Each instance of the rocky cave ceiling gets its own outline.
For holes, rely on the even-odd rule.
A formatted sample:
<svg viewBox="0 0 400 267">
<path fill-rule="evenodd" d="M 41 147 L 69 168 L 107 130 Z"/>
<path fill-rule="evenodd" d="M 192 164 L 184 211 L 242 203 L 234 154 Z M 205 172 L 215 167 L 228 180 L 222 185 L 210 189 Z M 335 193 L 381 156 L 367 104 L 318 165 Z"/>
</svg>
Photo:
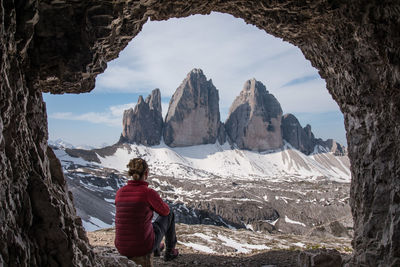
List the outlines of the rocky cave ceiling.
<svg viewBox="0 0 400 267">
<path fill-rule="evenodd" d="M 43 266 L 102 265 L 90 248 L 80 222 L 75 213 L 58 161 L 47 147 L 47 119 L 41 92 L 64 93 L 88 92 L 94 88 L 95 76 L 105 70 L 107 62 L 117 57 L 119 53 L 140 30 L 147 19 L 160 20 L 197 14 L 208 14 L 213 11 L 231 14 L 299 47 L 306 57 L 326 81 L 328 89 L 344 114 L 352 171 L 351 202 L 355 232 L 353 243 L 354 251 L 351 266 L 400 266 L 400 144 L 400 30 L 400 9 L 398 1 L 353 1 L 331 0 L 301 1 L 193 1 L 182 0 L 157 1 L 153 0 L 131 1 L 28 0 L 24 1 L 1 0 L 0 15 L 1 26 L 0 31 L 2 58 L 1 62 L 0 129 L 0 200 L 2 208 L 0 212 L 0 265 L 3 261 L 6 266 Z"/>
</svg>

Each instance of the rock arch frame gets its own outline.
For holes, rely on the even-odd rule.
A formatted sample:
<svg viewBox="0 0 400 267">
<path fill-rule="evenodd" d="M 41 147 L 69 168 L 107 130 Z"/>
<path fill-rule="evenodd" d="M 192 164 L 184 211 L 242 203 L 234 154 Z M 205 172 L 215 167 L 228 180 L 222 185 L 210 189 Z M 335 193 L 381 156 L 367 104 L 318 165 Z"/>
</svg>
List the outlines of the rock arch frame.
<svg viewBox="0 0 400 267">
<path fill-rule="evenodd" d="M 189 0 L 138 0 L 91 0 L 87 1 L 71 0 L 0 0 L 0 44 L 2 55 L 0 63 L 0 131 L 0 262 L 8 266 L 29 266 L 44 265 L 53 266 L 92 265 L 101 264 L 89 247 L 84 232 L 67 191 L 59 162 L 47 145 L 47 118 L 41 92 L 70 93 L 86 92 L 93 89 L 96 75 L 104 71 L 107 62 L 113 59 L 141 29 L 147 19 L 162 20 L 172 17 L 184 17 L 193 14 L 206 14 L 215 11 L 231 14 L 299 47 L 326 81 L 328 89 L 344 114 L 352 171 L 351 202 L 355 232 L 353 242 L 354 252 L 352 266 L 400 266 L 400 33 L 400 6 L 396 1 L 292 0 L 273 1 L 219 0 L 201 1 Z"/>
</svg>

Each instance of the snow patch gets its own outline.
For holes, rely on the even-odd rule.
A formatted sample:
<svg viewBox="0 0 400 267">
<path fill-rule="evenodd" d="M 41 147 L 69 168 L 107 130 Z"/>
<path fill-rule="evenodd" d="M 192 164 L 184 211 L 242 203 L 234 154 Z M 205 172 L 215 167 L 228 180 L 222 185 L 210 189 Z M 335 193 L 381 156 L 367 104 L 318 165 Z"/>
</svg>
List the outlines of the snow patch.
<svg viewBox="0 0 400 267">
<path fill-rule="evenodd" d="M 184 243 L 186 242 L 179 241 L 177 242 L 185 246 L 190 247 L 194 249 L 202 252 L 209 253 L 213 254 L 216 253 L 215 251 L 210 248 L 210 247 L 194 243 L 190 242 Z"/>
<path fill-rule="evenodd" d="M 285 222 L 293 224 L 296 224 L 300 225 L 304 227 L 306 227 L 306 226 L 305 224 L 298 221 L 296 221 L 289 219 L 285 214 Z"/>
<path fill-rule="evenodd" d="M 253 250 L 261 250 L 267 249 L 271 248 L 265 245 L 254 245 L 246 243 L 240 243 L 230 238 L 224 236 L 220 234 L 218 234 L 218 238 L 225 243 L 223 245 L 234 248 L 239 253 L 250 253 L 252 249 Z"/>
<path fill-rule="evenodd" d="M 350 172 L 346 174 L 333 168 L 327 168 L 315 160 L 312 156 L 308 156 L 294 149 L 286 144 L 283 149 L 259 153 L 259 152 L 235 149 L 231 148 L 228 143 L 223 145 L 215 144 L 210 144 L 185 147 L 177 147 L 173 148 L 169 147 L 162 142 L 160 145 L 149 147 L 131 144 L 129 148 L 118 148 L 114 155 L 103 157 L 99 156 L 102 166 L 116 169 L 122 172 L 126 171 L 126 165 L 132 157 L 140 156 L 147 160 L 153 174 L 166 176 L 200 180 L 214 177 L 233 178 L 248 178 L 253 179 L 260 178 L 278 182 L 285 179 L 280 177 L 298 177 L 299 179 L 314 180 L 318 177 L 322 177 L 343 182 L 350 182 Z"/>
<path fill-rule="evenodd" d="M 97 218 L 90 216 L 89 215 L 89 220 L 83 220 L 82 218 L 82 224 L 86 231 L 94 231 L 105 228 L 110 228 L 114 226 L 114 224 L 111 224 L 111 225 L 104 222 Z"/>
</svg>

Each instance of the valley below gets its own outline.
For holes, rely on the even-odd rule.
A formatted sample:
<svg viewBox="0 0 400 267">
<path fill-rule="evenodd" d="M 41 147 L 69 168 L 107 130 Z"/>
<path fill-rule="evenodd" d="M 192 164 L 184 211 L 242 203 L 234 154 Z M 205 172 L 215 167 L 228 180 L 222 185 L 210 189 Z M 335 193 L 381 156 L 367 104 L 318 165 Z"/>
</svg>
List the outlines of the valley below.
<svg viewBox="0 0 400 267">
<path fill-rule="evenodd" d="M 296 251 L 293 256 L 296 261 L 300 251 L 314 249 L 331 248 L 343 253 L 351 253 L 352 219 L 349 204 L 349 176 L 344 175 L 347 170 L 346 157 L 334 156 L 330 153 L 307 156 L 296 150 L 288 147 L 279 151 L 264 153 L 237 150 L 219 145 L 206 145 L 187 148 L 148 147 L 135 145 L 116 145 L 100 150 L 77 150 L 52 147 L 62 164 L 64 173 L 70 190 L 74 197 L 75 206 L 92 243 L 100 253 L 117 253 L 113 245 L 115 207 L 114 202 L 116 191 L 126 183 L 127 177 L 124 168 L 129 158 L 141 156 L 149 162 L 150 168 L 149 186 L 157 191 L 175 212 L 179 242 L 178 246 L 183 254 L 183 260 L 190 261 L 195 265 L 208 266 L 202 263 L 201 256 L 208 255 L 217 262 L 244 260 L 241 266 L 262 266 L 263 262 L 251 263 L 259 254 L 282 253 L 283 261 L 293 260 L 288 255 Z M 292 266 L 282 262 L 279 266 Z"/>
</svg>

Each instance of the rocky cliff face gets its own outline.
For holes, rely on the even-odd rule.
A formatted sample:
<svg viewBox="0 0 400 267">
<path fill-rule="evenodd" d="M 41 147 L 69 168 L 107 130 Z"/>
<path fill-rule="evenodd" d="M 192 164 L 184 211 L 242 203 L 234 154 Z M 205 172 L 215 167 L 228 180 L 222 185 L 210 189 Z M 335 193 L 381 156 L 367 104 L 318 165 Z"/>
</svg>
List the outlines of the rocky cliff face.
<svg viewBox="0 0 400 267">
<path fill-rule="evenodd" d="M 47 146 L 48 135 L 47 130 L 46 107 L 40 90 L 34 88 L 35 78 L 38 66 L 30 67 L 33 56 L 28 53 L 28 48 L 32 48 L 31 43 L 39 17 L 38 1 L 26 1 L 18 3 L 0 0 L 0 49 L 1 53 L 0 68 L 0 266 L 96 266 L 104 266 L 96 258 L 89 244 L 80 219 L 77 215 L 72 200 L 72 195 L 68 191 L 59 160 L 55 156 L 51 148 Z"/>
<path fill-rule="evenodd" d="M 398 33 L 400 12 L 396 1 L 377 1 L 366 4 L 362 1 L 328 1 L 316 0 L 311 3 L 288 0 L 278 1 L 184 1 L 180 0 L 156 1 L 8 1 L 0 0 L 0 44 L 2 56 L 0 68 L 0 203 L 2 208 L 0 214 L 0 264 L 26 266 L 84 266 L 97 265 L 91 256 L 91 251 L 85 251 L 85 240 L 78 233 L 79 224 L 73 214 L 66 211 L 74 210 L 66 189 L 60 189 L 53 183 L 47 152 L 47 129 L 46 114 L 41 92 L 64 93 L 88 92 L 94 88 L 95 79 L 141 29 L 147 19 L 160 20 L 197 14 L 208 14 L 213 11 L 228 13 L 258 27 L 299 47 L 325 80 L 329 91 L 343 111 L 352 168 L 351 204 L 355 226 L 353 266 L 400 266 L 399 252 L 400 214 L 399 200 L 400 192 L 399 182 L 400 170 L 397 166 L 400 161 L 400 101 L 399 38 Z M 37 223 L 61 226 L 37 232 L 33 231 Z M 51 207 L 55 216 L 39 213 L 43 205 Z"/>
<path fill-rule="evenodd" d="M 299 122 L 295 116 L 291 114 L 285 114 L 282 118 L 282 133 L 283 139 L 289 143 L 295 148 L 308 155 L 314 150 L 314 136 L 311 131 L 311 127 L 312 126 L 308 125 L 304 128 L 302 128 Z"/>
<path fill-rule="evenodd" d="M 163 122 L 161 104 L 161 95 L 159 89 L 155 89 L 144 101 L 142 96 L 140 96 L 134 109 L 125 110 L 123 116 L 123 130 L 121 135 L 120 142 L 134 143 L 148 145 L 156 145 L 160 144 L 161 136 L 162 136 Z"/>
<path fill-rule="evenodd" d="M 338 156 L 345 155 L 347 152 L 346 148 L 332 139 L 324 140 L 320 138 L 316 139 L 311 131 L 311 127 L 308 123 L 303 129 L 295 116 L 291 114 L 285 114 L 282 118 L 282 133 L 283 139 L 289 143 L 295 148 L 308 155 L 313 152 L 322 152 L 320 153 L 331 152 Z"/>
<path fill-rule="evenodd" d="M 347 150 L 346 147 L 343 146 L 332 139 L 323 140 L 319 138 L 314 140 L 315 145 L 317 150 L 315 151 L 320 152 L 331 152 L 334 154 L 339 156 L 347 154 Z"/>
<path fill-rule="evenodd" d="M 182 146 L 187 146 L 203 144 L 215 143 L 217 139 L 220 125 L 219 100 L 218 90 L 216 89 L 211 80 L 207 80 L 201 69 L 193 69 L 187 76 L 178 88 L 170 100 L 168 112 L 165 119 L 164 138 L 165 143 L 171 147 Z"/>
<path fill-rule="evenodd" d="M 227 134 L 232 141 L 237 144 L 239 148 L 253 150 L 262 151 L 280 148 L 283 144 L 281 130 L 281 122 L 282 110 L 280 105 L 274 96 L 267 91 L 265 86 L 260 82 L 252 79 L 245 82 L 243 89 L 240 94 L 235 100 L 230 108 L 229 114 L 225 123 L 225 127 Z"/>
</svg>

